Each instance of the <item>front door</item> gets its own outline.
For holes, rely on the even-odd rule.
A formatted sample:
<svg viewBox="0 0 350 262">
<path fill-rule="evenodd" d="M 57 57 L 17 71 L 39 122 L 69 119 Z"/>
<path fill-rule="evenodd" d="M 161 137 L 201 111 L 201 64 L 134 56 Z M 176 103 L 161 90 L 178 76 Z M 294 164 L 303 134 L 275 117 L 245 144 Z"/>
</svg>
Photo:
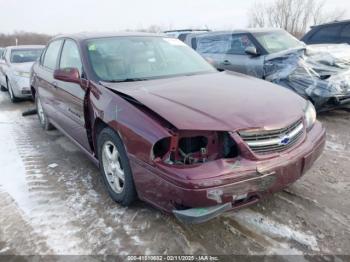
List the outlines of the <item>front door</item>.
<svg viewBox="0 0 350 262">
<path fill-rule="evenodd" d="M 221 67 L 227 70 L 234 71 L 245 74 L 253 76 L 259 78 L 263 78 L 263 68 L 264 60 L 263 56 L 254 56 L 246 54 L 245 50 L 249 47 L 253 47 L 257 48 L 251 40 L 248 34 L 233 34 L 230 40 L 230 46 L 224 59 L 223 59 Z"/>
<path fill-rule="evenodd" d="M 80 84 L 64 82 L 65 81 L 56 80 L 57 98 L 58 103 L 57 112 L 57 123 L 66 133 L 87 150 L 91 153 L 91 150 L 85 126 L 85 119 L 84 100 L 86 92 Z M 83 68 L 79 49 L 74 40 L 66 39 L 63 45 L 59 65 L 59 69 L 72 68 L 76 68 L 80 71 L 80 76 L 83 76 Z"/>
</svg>

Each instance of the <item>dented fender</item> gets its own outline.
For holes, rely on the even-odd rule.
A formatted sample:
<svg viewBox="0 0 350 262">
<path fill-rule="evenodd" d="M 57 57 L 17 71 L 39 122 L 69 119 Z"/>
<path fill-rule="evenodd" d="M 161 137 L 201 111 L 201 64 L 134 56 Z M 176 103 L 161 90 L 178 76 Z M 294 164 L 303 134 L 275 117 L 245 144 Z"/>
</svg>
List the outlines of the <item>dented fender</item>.
<svg viewBox="0 0 350 262">
<path fill-rule="evenodd" d="M 134 104 L 128 101 L 111 90 L 105 87 L 95 83 L 91 83 L 89 95 L 89 105 L 91 129 L 94 137 L 96 136 L 96 127 L 97 119 L 101 121 L 119 134 L 123 141 L 126 148 L 127 153 L 136 157 L 146 162 L 149 162 L 152 146 L 159 140 L 171 136 L 167 127 L 161 125 L 156 119 L 156 117 L 146 110 L 140 110 L 140 107 L 136 108 Z M 94 141 L 94 148 L 96 148 L 96 141 Z"/>
</svg>

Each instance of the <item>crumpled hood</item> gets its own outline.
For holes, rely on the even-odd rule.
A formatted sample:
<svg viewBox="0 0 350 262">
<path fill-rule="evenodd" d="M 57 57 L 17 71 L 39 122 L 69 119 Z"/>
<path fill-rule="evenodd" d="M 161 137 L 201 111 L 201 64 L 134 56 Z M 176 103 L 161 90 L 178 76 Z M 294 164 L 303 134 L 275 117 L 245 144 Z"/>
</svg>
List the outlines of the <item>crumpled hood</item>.
<svg viewBox="0 0 350 262">
<path fill-rule="evenodd" d="M 268 82 L 233 72 L 224 72 L 222 73 L 215 73 L 136 82 L 120 83 L 103 83 L 104 86 L 132 97 L 161 116 L 179 129 L 186 130 L 201 130 L 234 131 L 241 129 L 259 128 L 272 129 L 284 127 L 303 116 L 303 109 L 306 103 L 304 99 L 287 89 Z"/>
<path fill-rule="evenodd" d="M 319 45 L 317 46 L 309 46 L 304 50 L 288 50 L 278 53 L 269 55 L 265 61 L 264 68 L 265 79 L 272 82 L 284 86 L 293 90 L 302 96 L 311 98 L 314 102 L 317 108 L 321 108 L 330 98 L 350 96 L 350 45 Z"/>
<path fill-rule="evenodd" d="M 29 73 L 31 70 L 32 65 L 33 67 L 34 62 L 27 62 L 25 63 L 15 63 L 11 64 L 11 68 L 16 71 L 24 72 Z"/>
</svg>

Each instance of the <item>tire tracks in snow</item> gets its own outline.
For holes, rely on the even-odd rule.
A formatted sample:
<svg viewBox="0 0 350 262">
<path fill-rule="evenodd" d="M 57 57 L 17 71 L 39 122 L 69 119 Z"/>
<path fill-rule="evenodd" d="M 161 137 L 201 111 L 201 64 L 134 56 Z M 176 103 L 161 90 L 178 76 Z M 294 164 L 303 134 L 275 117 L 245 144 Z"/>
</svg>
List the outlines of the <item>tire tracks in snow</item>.
<svg viewBox="0 0 350 262">
<path fill-rule="evenodd" d="M 6 190 L 14 199 L 18 207 L 23 213 L 23 217 L 31 227 L 35 235 L 45 239 L 48 251 L 39 250 L 39 253 L 70 254 L 85 254 L 88 252 L 84 246 L 83 241 L 75 235 L 80 229 L 74 225 L 73 220 L 74 216 L 65 206 L 63 201 L 60 197 L 60 193 L 49 178 L 50 172 L 43 161 L 44 157 L 43 152 L 39 152 L 28 132 L 28 126 L 24 125 L 25 121 L 14 123 L 2 128 L 1 137 L 3 148 L 7 153 L 8 162 L 2 178 Z M 40 239 L 27 239 L 28 244 L 35 245 Z M 9 242 L 17 242 L 18 240 L 9 238 Z"/>
</svg>

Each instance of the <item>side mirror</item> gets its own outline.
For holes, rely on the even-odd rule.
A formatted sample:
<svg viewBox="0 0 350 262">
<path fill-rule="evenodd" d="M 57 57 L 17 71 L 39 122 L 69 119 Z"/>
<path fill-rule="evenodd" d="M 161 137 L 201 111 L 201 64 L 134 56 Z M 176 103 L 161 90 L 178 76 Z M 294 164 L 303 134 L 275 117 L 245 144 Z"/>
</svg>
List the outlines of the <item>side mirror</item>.
<svg viewBox="0 0 350 262">
<path fill-rule="evenodd" d="M 260 55 L 257 50 L 256 47 L 250 46 L 251 47 L 247 47 L 245 50 L 245 53 L 252 56 L 258 56 Z"/>
<path fill-rule="evenodd" d="M 63 69 L 56 69 L 54 72 L 54 79 L 66 82 L 76 83 L 80 84 L 81 81 L 80 76 L 79 70 L 76 68 L 65 68 Z"/>
</svg>

